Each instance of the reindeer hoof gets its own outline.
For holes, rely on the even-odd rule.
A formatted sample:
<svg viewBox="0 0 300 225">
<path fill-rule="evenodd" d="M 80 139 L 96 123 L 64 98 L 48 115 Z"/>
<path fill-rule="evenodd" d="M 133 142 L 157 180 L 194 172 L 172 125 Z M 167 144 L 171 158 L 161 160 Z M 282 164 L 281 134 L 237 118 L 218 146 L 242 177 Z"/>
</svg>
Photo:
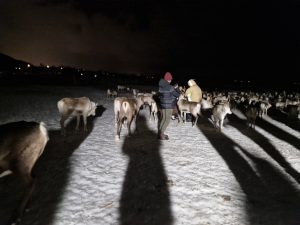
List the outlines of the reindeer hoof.
<svg viewBox="0 0 300 225">
<path fill-rule="evenodd" d="M 118 142 L 120 141 L 120 138 L 117 134 L 115 137 L 115 141 Z"/>
</svg>

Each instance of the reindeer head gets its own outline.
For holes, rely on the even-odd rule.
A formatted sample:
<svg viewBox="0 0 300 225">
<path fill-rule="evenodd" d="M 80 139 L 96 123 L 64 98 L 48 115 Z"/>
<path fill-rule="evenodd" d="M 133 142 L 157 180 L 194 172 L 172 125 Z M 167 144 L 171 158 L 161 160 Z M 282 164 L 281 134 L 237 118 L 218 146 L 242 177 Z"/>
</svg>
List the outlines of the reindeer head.
<svg viewBox="0 0 300 225">
<path fill-rule="evenodd" d="M 91 101 L 91 108 L 88 114 L 89 117 L 91 115 L 94 116 L 96 115 L 96 109 L 98 105 L 99 104 Z"/>
</svg>

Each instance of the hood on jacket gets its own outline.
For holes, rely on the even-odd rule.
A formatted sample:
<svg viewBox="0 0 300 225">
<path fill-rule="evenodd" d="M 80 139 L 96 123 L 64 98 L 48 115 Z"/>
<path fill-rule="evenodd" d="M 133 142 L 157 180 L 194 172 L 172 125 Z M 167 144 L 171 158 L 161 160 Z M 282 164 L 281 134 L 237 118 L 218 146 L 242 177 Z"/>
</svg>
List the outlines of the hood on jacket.
<svg viewBox="0 0 300 225">
<path fill-rule="evenodd" d="M 188 82 L 189 87 L 191 87 L 197 85 L 195 81 L 192 79 L 191 78 Z"/>
</svg>

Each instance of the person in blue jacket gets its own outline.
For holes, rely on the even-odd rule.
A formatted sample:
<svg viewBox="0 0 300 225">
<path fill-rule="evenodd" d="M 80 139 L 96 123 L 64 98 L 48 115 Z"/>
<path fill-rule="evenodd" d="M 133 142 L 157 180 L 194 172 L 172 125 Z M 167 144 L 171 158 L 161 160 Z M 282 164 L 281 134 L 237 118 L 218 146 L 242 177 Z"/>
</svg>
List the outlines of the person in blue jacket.
<svg viewBox="0 0 300 225">
<path fill-rule="evenodd" d="M 171 73 L 170 72 L 166 72 L 163 79 L 162 77 L 159 82 L 159 103 L 161 110 L 161 119 L 158 128 L 158 138 L 161 140 L 167 140 L 169 139 L 168 135 L 164 134 L 170 122 L 172 114 L 174 107 L 176 107 L 177 100 L 180 95 L 180 91 L 178 90 L 178 86 L 177 84 L 173 86 L 170 84 L 173 78 Z"/>
</svg>

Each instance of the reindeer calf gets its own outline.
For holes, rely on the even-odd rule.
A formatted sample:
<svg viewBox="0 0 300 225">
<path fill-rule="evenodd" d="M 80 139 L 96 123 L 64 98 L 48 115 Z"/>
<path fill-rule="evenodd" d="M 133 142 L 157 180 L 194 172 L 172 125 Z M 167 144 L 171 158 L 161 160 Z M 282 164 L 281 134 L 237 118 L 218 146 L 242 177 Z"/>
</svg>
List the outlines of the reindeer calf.
<svg viewBox="0 0 300 225">
<path fill-rule="evenodd" d="M 0 178 L 3 172 L 9 170 L 18 175 L 22 178 L 27 187 L 22 199 L 21 203 L 16 210 L 12 223 L 16 223 L 20 222 L 22 215 L 27 204 L 34 190 L 35 181 L 32 175 L 32 169 L 36 162 L 43 152 L 46 145 L 49 139 L 47 130 L 43 122 L 40 123 L 34 122 L 19 121 L 2 125 L 0 125 Z"/>
</svg>

